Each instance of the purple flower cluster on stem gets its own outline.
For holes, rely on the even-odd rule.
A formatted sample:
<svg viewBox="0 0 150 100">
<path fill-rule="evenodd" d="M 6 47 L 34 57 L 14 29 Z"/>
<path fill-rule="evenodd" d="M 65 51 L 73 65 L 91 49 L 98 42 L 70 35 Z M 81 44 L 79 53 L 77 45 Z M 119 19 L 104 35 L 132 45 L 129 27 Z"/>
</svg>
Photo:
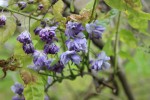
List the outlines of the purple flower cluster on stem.
<svg viewBox="0 0 150 100">
<path fill-rule="evenodd" d="M 44 47 L 44 52 L 47 54 L 56 54 L 59 50 L 59 48 L 53 43 L 56 39 L 57 41 L 55 30 L 56 32 L 57 26 L 51 26 L 53 27 L 45 26 L 44 28 L 38 27 L 34 30 L 35 34 L 35 35 L 39 35 L 40 39 L 45 42 L 46 42 L 45 46 Z"/>
<path fill-rule="evenodd" d="M 31 39 L 30 33 L 27 31 L 22 32 L 18 37 L 17 40 L 21 43 L 23 44 L 23 48 L 24 52 L 28 54 L 32 54 L 33 58 L 33 62 L 34 64 L 29 66 L 29 68 L 31 68 L 36 71 L 48 69 L 49 70 L 60 73 L 62 72 L 66 64 L 70 61 L 78 65 L 80 64 L 81 60 L 80 56 L 77 53 L 81 51 L 85 53 L 87 52 L 87 41 L 83 32 L 85 30 L 81 23 L 69 21 L 66 25 L 65 35 L 67 36 L 67 39 L 65 43 L 67 47 L 68 50 L 62 53 L 58 62 L 53 65 L 50 64 L 54 61 L 50 59 L 49 60 L 47 55 L 50 54 L 56 54 L 59 50 L 59 48 L 55 45 L 54 41 L 57 40 L 56 33 L 57 26 L 50 26 L 45 22 L 44 26 L 37 27 L 34 31 L 35 35 L 38 35 L 43 42 L 45 42 L 45 44 L 43 48 L 43 50 L 39 51 L 40 50 L 35 50 Z M 99 25 L 98 26 L 98 21 L 97 21 L 87 24 L 86 25 L 86 29 L 89 35 L 89 38 L 92 39 L 98 39 L 102 37 L 102 33 L 104 32 L 105 28 Z M 106 56 L 107 55 L 103 52 L 102 52 L 95 61 L 91 61 L 91 65 L 92 69 L 99 70 L 106 69 L 111 65 L 108 63 L 107 62 L 110 58 Z"/>
<path fill-rule="evenodd" d="M 65 66 L 70 60 L 76 64 L 80 64 L 81 59 L 79 55 L 76 53 L 81 51 L 86 52 L 87 50 L 87 42 L 84 35 L 82 31 L 84 30 L 84 28 L 81 23 L 75 22 L 73 22 L 69 21 L 66 25 L 65 35 L 69 38 L 68 39 L 66 42 L 66 46 L 67 44 L 68 51 L 65 52 L 61 54 L 60 59 L 60 60 Z"/>
<path fill-rule="evenodd" d="M 30 33 L 27 31 L 22 32 L 17 38 L 18 41 L 23 44 L 23 48 L 24 52 L 28 54 L 32 54 L 33 58 L 33 63 L 34 63 L 33 65 L 29 65 L 29 69 L 30 68 L 37 71 L 42 70 L 49 69 L 50 67 L 50 65 L 52 61 L 50 58 L 49 60 L 47 54 L 56 54 L 59 50 L 59 49 L 54 43 L 55 40 L 57 40 L 55 31 L 57 28 L 58 27 L 54 26 L 51 27 L 47 25 L 43 26 L 45 27 L 38 27 L 34 30 L 35 34 L 35 35 L 39 35 L 40 39 L 46 43 L 42 51 L 36 50 L 35 50 L 32 42 Z"/>
</svg>

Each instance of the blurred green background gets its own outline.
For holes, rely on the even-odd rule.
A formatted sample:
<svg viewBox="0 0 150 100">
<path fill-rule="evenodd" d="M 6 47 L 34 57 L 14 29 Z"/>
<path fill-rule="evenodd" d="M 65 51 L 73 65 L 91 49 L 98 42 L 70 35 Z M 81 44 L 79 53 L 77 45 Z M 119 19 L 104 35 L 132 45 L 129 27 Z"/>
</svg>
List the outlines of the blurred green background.
<svg viewBox="0 0 150 100">
<path fill-rule="evenodd" d="M 150 90 L 150 38 L 146 36 L 137 35 L 138 39 L 139 45 L 137 45 L 137 47 L 132 50 L 132 55 L 128 55 L 124 53 L 120 54 L 120 55 L 124 61 L 125 59 L 126 61 L 122 66 L 123 69 L 125 73 L 129 84 L 134 96 L 136 100 L 150 100 L 150 94 L 149 96 Z M 127 100 L 127 98 L 123 90 L 121 85 L 119 83 L 120 93 L 119 97 L 112 95 L 112 90 L 105 88 L 101 91 L 97 93 L 94 86 L 92 78 L 88 76 L 83 76 L 85 77 L 79 77 L 75 80 L 73 81 L 67 80 L 63 80 L 63 82 L 54 84 L 49 90 L 49 94 L 51 98 L 51 100 L 110 100 L 108 99 L 112 98 L 115 100 Z M 14 94 L 11 90 L 11 86 L 17 81 L 21 82 L 21 80 L 19 74 L 20 73 L 8 71 L 8 74 L 6 78 L 2 80 L 0 80 L 0 100 L 11 100 L 12 96 L 14 96 Z M 16 41 L 14 41 L 15 35 L 14 37 L 6 42 L 4 46 L 0 46 L 0 59 L 6 59 L 11 52 Z M 89 0 L 76 0 L 75 5 L 75 6 L 79 8 L 79 9 L 85 6 L 86 2 L 91 1 Z M 150 12 L 150 1 L 148 0 L 142 0 L 143 6 L 144 4 L 144 9 L 146 12 Z M 124 44 L 125 48 L 128 49 L 128 44 Z M 2 71 L 0 69 L 0 76 L 2 75 Z M 129 58 L 127 61 L 126 59 L 127 55 Z M 21 27 L 20 30 L 21 30 L 25 27 Z M 140 43 L 143 43 L 141 47 Z M 103 78 L 103 74 L 99 74 L 102 76 Z M 0 4 L 2 4 L 1 0 Z M 131 49 L 130 46 L 129 49 Z"/>
</svg>

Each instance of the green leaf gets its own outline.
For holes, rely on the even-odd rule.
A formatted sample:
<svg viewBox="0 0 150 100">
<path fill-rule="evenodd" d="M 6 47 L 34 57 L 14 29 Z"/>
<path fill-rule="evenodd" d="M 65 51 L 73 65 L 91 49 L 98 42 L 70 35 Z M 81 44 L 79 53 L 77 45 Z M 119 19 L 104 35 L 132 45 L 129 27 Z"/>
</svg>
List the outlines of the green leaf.
<svg viewBox="0 0 150 100">
<path fill-rule="evenodd" d="M 32 12 L 37 10 L 38 6 L 37 4 L 31 4 L 33 5 L 28 5 L 25 7 L 26 8 L 21 11 L 24 12 L 28 12 L 26 13 L 31 12 Z"/>
<path fill-rule="evenodd" d="M 4 44 L 10 37 L 11 39 L 11 37 L 15 32 L 16 28 L 16 24 L 13 18 L 14 17 L 8 17 L 6 21 L 6 25 L 2 27 L 0 27 L 0 45 Z"/>
<path fill-rule="evenodd" d="M 22 48 L 22 44 L 17 41 L 16 41 L 15 45 L 16 44 L 14 48 L 14 56 L 19 60 L 22 65 L 20 66 L 25 67 L 27 67 L 30 63 L 31 65 L 32 59 L 32 57 L 26 54 L 25 53 Z"/>
<path fill-rule="evenodd" d="M 35 72 L 30 70 L 23 70 L 21 73 L 22 78 L 25 83 L 26 81 L 25 85 L 26 83 L 24 90 L 23 94 L 24 94 L 26 100 L 44 100 L 44 84 L 41 76 Z"/>
<path fill-rule="evenodd" d="M 108 13 L 107 17 L 112 18 L 116 17 L 117 14 L 118 16 L 119 11 L 116 9 L 111 9 Z"/>
<path fill-rule="evenodd" d="M 110 7 L 115 8 L 119 10 L 124 10 L 126 8 L 126 4 L 121 0 L 104 0 Z"/>
<path fill-rule="evenodd" d="M 71 12 L 74 12 L 75 8 L 74 10 L 74 0 L 71 0 L 70 8 Z"/>
<path fill-rule="evenodd" d="M 128 30 L 123 29 L 119 32 L 120 34 L 120 40 L 124 43 L 133 48 L 137 46 L 137 40 L 134 36 L 132 32 Z"/>
<path fill-rule="evenodd" d="M 126 59 L 132 60 L 132 59 L 131 55 L 129 51 L 121 51 L 123 50 L 119 51 L 119 55 L 123 60 L 123 58 Z"/>
<path fill-rule="evenodd" d="M 40 26 L 40 21 L 36 21 L 34 22 L 33 22 L 30 28 L 31 38 L 35 40 L 38 40 L 39 38 L 39 36 L 35 35 L 34 30 L 38 27 Z"/>
<path fill-rule="evenodd" d="M 95 0 L 91 0 L 91 1 L 87 3 L 85 7 L 80 11 L 80 13 L 85 10 L 92 10 L 93 8 L 93 7 Z M 99 0 L 96 0 L 96 5 L 97 5 Z"/>
<path fill-rule="evenodd" d="M 62 15 L 63 10 L 64 8 L 64 4 L 62 0 L 58 0 L 53 6 L 53 11 L 54 17 L 55 17 L 57 21 L 65 21 L 65 19 Z"/>
<path fill-rule="evenodd" d="M 84 24 L 95 18 L 96 14 L 96 10 L 95 10 L 97 6 L 98 2 L 98 0 L 96 0 L 96 2 L 95 4 L 95 0 L 91 0 L 91 1 L 87 3 L 85 7 L 80 11 L 79 15 L 75 14 L 70 15 L 70 18 L 75 21 L 80 22 Z"/>
<path fill-rule="evenodd" d="M 148 24 L 148 20 L 150 20 L 150 14 L 148 13 L 146 13 L 142 11 L 130 10 L 130 13 L 129 11 L 127 12 L 128 18 L 128 22 L 133 28 L 137 29 L 141 32 L 147 34 Z"/>
<path fill-rule="evenodd" d="M 39 50 L 44 48 L 45 42 L 44 42 L 39 38 L 38 42 L 37 40 L 34 47 Z"/>
<path fill-rule="evenodd" d="M 59 63 L 57 62 L 61 59 L 58 57 L 51 63 L 51 66 L 53 66 L 57 63 Z"/>
<path fill-rule="evenodd" d="M 108 40 L 105 44 L 103 48 L 103 51 L 105 51 L 107 55 L 112 56 L 113 56 L 114 52 L 113 54 L 113 48 L 111 43 L 113 42 L 110 40 Z"/>
<path fill-rule="evenodd" d="M 119 10 L 124 12 L 127 16 L 128 20 L 128 22 L 133 28 L 137 29 L 141 32 L 147 34 L 145 35 L 149 35 L 147 33 L 148 24 L 148 20 L 150 20 L 150 14 L 142 11 L 142 7 L 141 0 L 105 0 L 105 1 L 110 7 L 115 8 Z"/>
</svg>

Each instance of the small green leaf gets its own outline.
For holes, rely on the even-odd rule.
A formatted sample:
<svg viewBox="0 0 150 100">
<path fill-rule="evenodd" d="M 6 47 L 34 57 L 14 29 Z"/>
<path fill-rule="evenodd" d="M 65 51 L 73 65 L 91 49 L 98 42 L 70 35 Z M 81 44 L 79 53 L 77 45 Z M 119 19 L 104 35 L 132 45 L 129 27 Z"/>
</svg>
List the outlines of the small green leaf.
<svg viewBox="0 0 150 100">
<path fill-rule="evenodd" d="M 0 45 L 4 43 L 10 38 L 11 38 L 11 37 L 15 32 L 16 28 L 16 24 L 13 18 L 14 17 L 9 17 L 8 19 L 7 17 L 6 24 L 6 25 L 2 27 L 0 27 Z"/>
<path fill-rule="evenodd" d="M 104 51 L 105 51 L 107 55 L 112 56 L 113 56 L 114 52 L 113 54 L 113 48 L 111 43 L 113 42 L 110 40 L 108 40 L 105 44 L 103 50 Z"/>
<path fill-rule="evenodd" d="M 92 10 L 93 8 L 93 7 L 95 0 L 91 0 L 91 1 L 87 3 L 85 7 L 80 11 L 80 13 L 85 10 Z M 98 1 L 98 0 L 96 2 L 97 5 Z"/>
<path fill-rule="evenodd" d="M 51 64 L 51 66 L 55 65 L 60 59 L 61 58 L 56 58 Z"/>
<path fill-rule="evenodd" d="M 126 4 L 122 1 L 124 0 L 104 0 L 110 7 L 115 8 L 119 10 L 123 10 L 126 9 Z"/>
<path fill-rule="evenodd" d="M 53 10 L 54 18 L 55 16 L 56 20 L 60 21 L 65 19 L 63 17 L 62 14 L 64 8 L 64 4 L 62 0 L 58 0 L 53 6 Z"/>
<path fill-rule="evenodd" d="M 31 64 L 32 60 L 32 57 L 24 53 L 26 52 L 23 51 L 22 44 L 20 43 L 16 40 L 16 43 L 14 44 L 16 44 L 14 48 L 14 56 L 19 60 L 22 65 L 20 66 L 27 67 L 27 65 Z"/>
<path fill-rule="evenodd" d="M 35 46 L 35 48 L 39 50 L 44 48 L 45 42 L 43 42 L 40 38 L 38 39 L 40 40 L 36 41 Z"/>
<path fill-rule="evenodd" d="M 75 8 L 74 10 L 74 0 L 71 0 L 70 8 L 71 12 L 74 12 Z"/>
<path fill-rule="evenodd" d="M 26 8 L 21 11 L 24 12 L 28 12 L 26 13 L 31 12 L 32 12 L 37 10 L 38 6 L 37 4 L 31 4 L 33 5 L 28 5 L 25 7 Z"/>
<path fill-rule="evenodd" d="M 36 21 L 34 22 L 33 22 L 30 28 L 31 38 L 35 40 L 38 40 L 39 38 L 36 34 L 35 36 L 34 30 L 38 27 L 40 26 L 40 21 Z"/>
<path fill-rule="evenodd" d="M 131 55 L 129 51 L 119 51 L 119 56 L 122 58 L 132 60 L 132 59 Z"/>
<path fill-rule="evenodd" d="M 133 34 L 133 33 L 128 30 L 123 29 L 119 32 L 120 34 L 120 40 L 124 43 L 133 48 L 134 47 L 136 47 L 137 43 L 137 41 Z"/>
</svg>

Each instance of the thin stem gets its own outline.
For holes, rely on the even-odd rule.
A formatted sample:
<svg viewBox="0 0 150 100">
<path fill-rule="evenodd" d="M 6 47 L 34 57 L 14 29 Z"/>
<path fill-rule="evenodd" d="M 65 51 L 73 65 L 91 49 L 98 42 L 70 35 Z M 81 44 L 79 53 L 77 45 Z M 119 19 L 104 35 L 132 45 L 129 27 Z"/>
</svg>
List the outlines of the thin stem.
<svg viewBox="0 0 150 100">
<path fill-rule="evenodd" d="M 88 57 L 87 66 L 89 73 L 90 71 L 89 65 L 91 64 L 89 64 L 90 62 L 89 56 L 90 54 L 90 45 L 91 41 L 89 37 L 88 42 L 88 48 L 87 59 Z M 93 16 L 96 5 L 97 0 L 95 0 L 94 3 L 91 15 L 90 22 L 92 21 Z"/>
<path fill-rule="evenodd" d="M 65 40 L 66 40 L 63 35 L 62 32 L 63 34 L 64 30 L 60 28 L 59 27 L 60 35 L 62 37 L 60 37 L 62 41 L 62 46 L 64 51 L 66 51 L 67 50 L 65 44 Z"/>
<path fill-rule="evenodd" d="M 42 20 L 44 19 L 49 10 L 52 6 L 52 3 L 48 8 L 45 14 L 43 15 Z"/>
<path fill-rule="evenodd" d="M 52 76 L 52 77 L 54 76 L 46 73 L 39 72 L 37 73 L 43 75 L 48 76 Z"/>
<path fill-rule="evenodd" d="M 71 67 L 70 63 L 68 63 L 70 74 L 73 76 L 74 75 L 72 69 L 71 71 Z"/>
<path fill-rule="evenodd" d="M 92 40 L 88 39 L 88 48 L 87 59 L 88 57 L 87 65 L 88 71 L 90 71 L 89 64 L 90 66 L 89 62 L 90 64 L 90 57 L 89 59 L 90 55 L 90 47 L 91 41 Z"/>
<path fill-rule="evenodd" d="M 119 36 L 119 30 L 120 22 L 121 12 L 119 12 L 118 20 L 116 30 L 115 38 L 114 51 L 114 74 L 118 73 L 117 72 L 118 67 L 117 66 L 117 60 L 118 54 L 118 50 Z"/>
<path fill-rule="evenodd" d="M 32 16 L 31 16 L 27 14 L 25 14 L 21 12 L 13 10 L 12 9 L 0 6 L 0 8 L 4 9 L 8 11 L 22 15 L 22 16 L 29 17 L 36 20 L 40 21 L 42 20 L 36 17 Z"/>
<path fill-rule="evenodd" d="M 91 15 L 90 20 L 91 23 L 93 17 L 95 8 L 96 6 L 96 1 L 98 0 L 95 0 L 94 3 Z"/>
<path fill-rule="evenodd" d="M 31 25 L 30 21 L 31 23 L 31 18 L 29 16 L 29 33 L 30 31 L 30 23 Z"/>
</svg>

